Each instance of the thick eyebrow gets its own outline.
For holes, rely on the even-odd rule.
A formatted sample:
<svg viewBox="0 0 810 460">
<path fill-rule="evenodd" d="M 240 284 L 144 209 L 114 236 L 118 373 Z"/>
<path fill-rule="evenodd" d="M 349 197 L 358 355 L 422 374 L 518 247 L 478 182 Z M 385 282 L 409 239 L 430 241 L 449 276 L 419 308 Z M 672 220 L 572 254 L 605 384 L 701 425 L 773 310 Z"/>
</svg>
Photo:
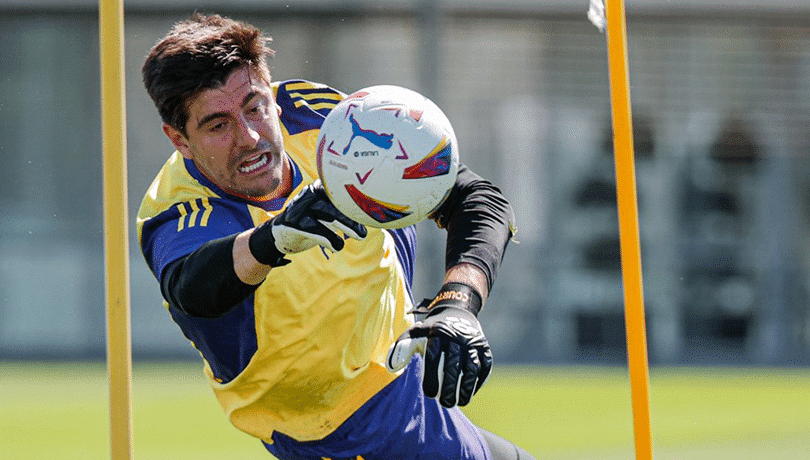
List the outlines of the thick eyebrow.
<svg viewBox="0 0 810 460">
<path fill-rule="evenodd" d="M 197 125 L 197 129 L 199 129 L 206 124 L 212 120 L 219 118 L 224 118 L 229 116 L 229 112 L 215 112 L 206 116 L 199 120 Z M 248 93 L 243 99 L 240 105 L 241 108 L 243 108 L 251 102 L 254 97 L 261 94 L 257 89 Z"/>
</svg>

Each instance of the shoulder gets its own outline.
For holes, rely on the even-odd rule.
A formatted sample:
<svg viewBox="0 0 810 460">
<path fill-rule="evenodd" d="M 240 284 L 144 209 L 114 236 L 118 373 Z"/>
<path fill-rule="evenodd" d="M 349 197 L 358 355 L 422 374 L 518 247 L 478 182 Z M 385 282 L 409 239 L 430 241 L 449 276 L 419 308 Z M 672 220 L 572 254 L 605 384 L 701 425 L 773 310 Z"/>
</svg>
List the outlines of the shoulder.
<svg viewBox="0 0 810 460">
<path fill-rule="evenodd" d="M 231 200 L 226 196 L 221 196 L 214 190 L 200 183 L 188 170 L 181 155 L 175 152 L 164 165 L 142 199 L 136 221 L 139 239 L 143 238 L 145 233 L 149 233 L 158 227 L 170 221 L 176 221 L 175 227 L 177 232 L 190 228 L 212 228 L 223 222 L 231 222 L 243 225 L 250 223 L 250 216 L 247 204 Z"/>
<path fill-rule="evenodd" d="M 149 187 L 141 202 L 138 214 L 139 219 L 146 219 L 156 216 L 179 202 L 192 201 L 201 197 L 212 197 L 217 196 L 212 190 L 199 183 L 190 173 L 185 166 L 183 157 L 176 150 L 164 164 Z"/>
<path fill-rule="evenodd" d="M 276 97 L 276 102 L 282 109 L 281 122 L 292 135 L 308 130 L 320 128 L 323 120 L 334 107 L 339 102 L 346 96 L 343 92 L 323 84 L 302 80 L 287 80 L 274 83 L 273 87 Z"/>
</svg>

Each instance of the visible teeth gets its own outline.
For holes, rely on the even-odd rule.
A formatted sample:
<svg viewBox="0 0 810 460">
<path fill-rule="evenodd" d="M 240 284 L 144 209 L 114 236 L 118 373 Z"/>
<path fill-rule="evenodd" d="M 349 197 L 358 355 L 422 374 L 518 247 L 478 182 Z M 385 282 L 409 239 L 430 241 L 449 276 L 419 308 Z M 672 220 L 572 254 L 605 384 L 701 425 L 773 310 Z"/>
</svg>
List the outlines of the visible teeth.
<svg viewBox="0 0 810 460">
<path fill-rule="evenodd" d="M 240 172 L 245 173 L 249 173 L 256 170 L 260 168 L 268 163 L 268 159 L 267 155 L 262 154 L 256 162 L 247 166 L 240 166 L 239 168 Z"/>
</svg>

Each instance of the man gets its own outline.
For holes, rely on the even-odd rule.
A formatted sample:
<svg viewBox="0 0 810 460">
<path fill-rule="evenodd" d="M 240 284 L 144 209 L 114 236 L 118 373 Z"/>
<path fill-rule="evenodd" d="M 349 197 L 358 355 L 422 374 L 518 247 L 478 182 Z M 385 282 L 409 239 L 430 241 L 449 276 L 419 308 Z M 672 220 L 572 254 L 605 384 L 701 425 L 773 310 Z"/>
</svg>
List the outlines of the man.
<svg viewBox="0 0 810 460">
<path fill-rule="evenodd" d="M 475 427 L 455 406 L 467 404 L 489 374 L 492 354 L 476 317 L 496 276 L 513 224 L 512 209 L 496 188 L 462 166 L 452 193 L 432 217 L 447 232 L 447 271 L 443 286 L 421 322 L 414 324 L 411 287 L 416 231 L 411 228 L 390 231 L 363 227 L 340 214 L 327 199 L 314 167 L 315 141 L 324 116 L 345 95 L 331 88 L 300 80 L 271 83 L 267 61 L 269 39 L 253 26 L 221 17 L 197 15 L 179 23 L 151 50 L 143 66 L 144 83 L 164 122 L 163 131 L 176 148 L 146 193 L 138 215 L 138 234 L 145 259 L 158 280 L 171 317 L 201 353 L 210 384 L 233 425 L 258 438 L 278 459 L 529 459 L 533 458 L 503 439 Z M 416 339 L 427 340 L 423 357 L 407 358 Z"/>
</svg>

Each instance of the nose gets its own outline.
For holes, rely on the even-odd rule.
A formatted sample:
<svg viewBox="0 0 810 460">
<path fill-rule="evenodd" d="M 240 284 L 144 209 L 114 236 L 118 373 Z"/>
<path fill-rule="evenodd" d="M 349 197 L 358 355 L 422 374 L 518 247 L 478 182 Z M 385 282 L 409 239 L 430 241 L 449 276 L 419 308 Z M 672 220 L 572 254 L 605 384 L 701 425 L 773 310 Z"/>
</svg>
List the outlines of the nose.
<svg viewBox="0 0 810 460">
<path fill-rule="evenodd" d="M 255 147 L 259 141 L 260 137 L 258 130 L 253 125 L 251 121 L 242 116 L 239 119 L 237 129 L 237 139 L 238 147 L 250 149 Z"/>
</svg>

